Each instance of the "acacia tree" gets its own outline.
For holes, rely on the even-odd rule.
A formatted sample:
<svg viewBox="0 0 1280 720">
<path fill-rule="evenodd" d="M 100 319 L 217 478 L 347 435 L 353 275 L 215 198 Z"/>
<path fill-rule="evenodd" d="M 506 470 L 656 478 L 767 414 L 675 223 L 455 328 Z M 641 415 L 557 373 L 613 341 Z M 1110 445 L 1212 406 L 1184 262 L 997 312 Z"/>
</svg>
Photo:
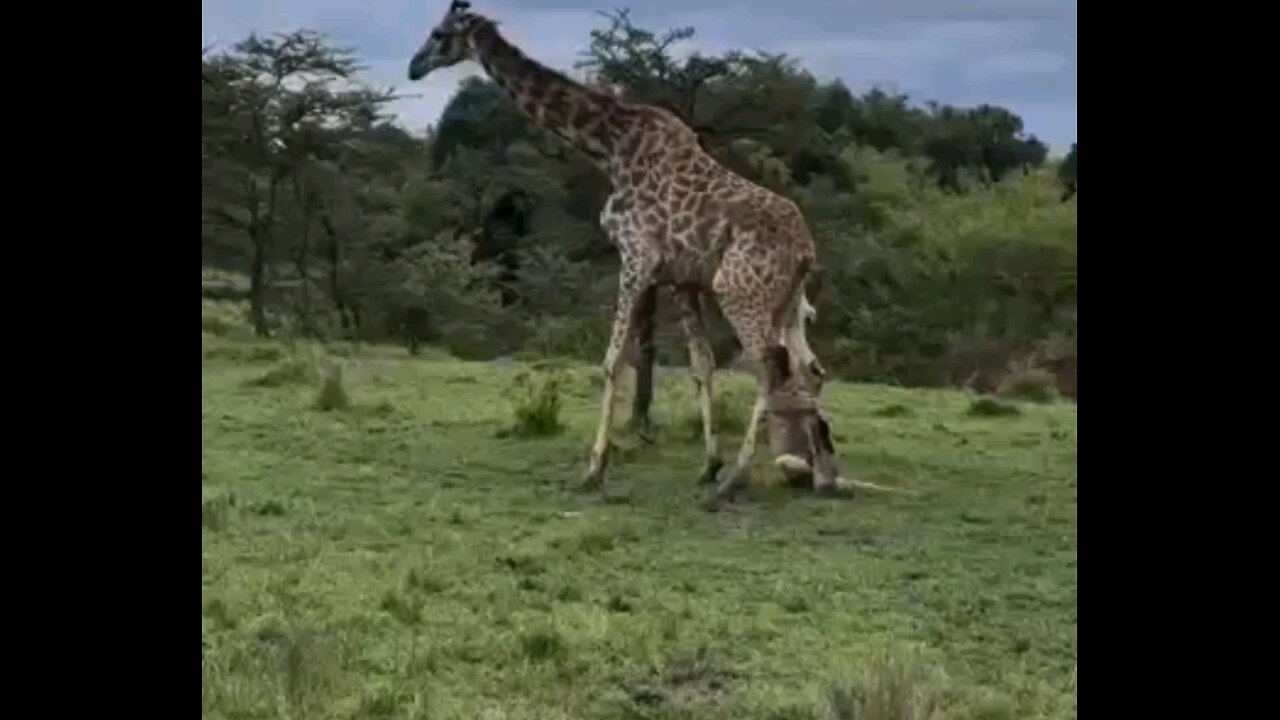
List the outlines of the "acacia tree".
<svg viewBox="0 0 1280 720">
<path fill-rule="evenodd" d="M 306 29 L 264 37 L 253 34 L 227 51 L 212 55 L 202 52 L 202 220 L 242 233 L 248 243 L 251 321 L 258 335 L 269 335 L 266 311 L 270 266 L 276 258 L 279 230 L 286 220 L 286 209 L 297 211 L 298 232 L 290 233 L 302 243 L 292 254 L 305 288 L 312 224 L 317 218 L 326 186 L 324 166 L 340 153 L 340 142 L 355 132 L 368 129 L 378 119 L 377 107 L 391 99 L 391 94 L 366 89 L 354 81 L 359 67 L 349 50 L 330 46 L 323 35 Z"/>
</svg>

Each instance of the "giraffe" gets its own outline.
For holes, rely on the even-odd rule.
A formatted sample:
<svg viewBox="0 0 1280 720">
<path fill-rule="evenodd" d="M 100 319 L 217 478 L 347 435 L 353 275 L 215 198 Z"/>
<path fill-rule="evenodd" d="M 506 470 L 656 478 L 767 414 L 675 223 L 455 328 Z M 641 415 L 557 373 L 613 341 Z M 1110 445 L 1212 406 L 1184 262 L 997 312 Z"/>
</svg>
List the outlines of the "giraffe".
<svg viewBox="0 0 1280 720">
<path fill-rule="evenodd" d="M 714 511 L 746 485 L 755 450 L 757 432 L 766 410 L 784 453 L 776 461 L 780 467 L 810 473 L 816 490 L 838 489 L 846 483 L 835 468 L 828 421 L 817 406 L 824 372 L 805 340 L 804 319 L 812 312 L 803 290 L 816 258 L 816 245 L 796 204 L 731 172 L 703 150 L 694 131 L 665 108 L 625 102 L 616 91 L 586 86 L 526 56 L 499 33 L 496 21 L 472 11 L 467 0 L 454 0 L 408 64 L 408 78 L 417 82 L 436 70 L 466 61 L 477 61 L 491 78 L 536 125 L 562 138 L 607 175 L 613 187 L 600 216 L 601 227 L 619 252 L 621 268 L 610 338 L 603 362 L 604 381 L 599 421 L 582 487 L 604 490 L 609 457 L 609 441 L 621 369 L 635 355 L 644 324 L 651 323 L 657 289 L 664 286 L 677 303 L 696 381 L 706 452 L 700 482 L 715 485 L 703 507 Z M 715 364 L 703 320 L 702 299 L 713 296 L 756 369 L 757 391 L 735 466 L 717 483 L 723 464 L 713 431 L 712 402 Z"/>
</svg>

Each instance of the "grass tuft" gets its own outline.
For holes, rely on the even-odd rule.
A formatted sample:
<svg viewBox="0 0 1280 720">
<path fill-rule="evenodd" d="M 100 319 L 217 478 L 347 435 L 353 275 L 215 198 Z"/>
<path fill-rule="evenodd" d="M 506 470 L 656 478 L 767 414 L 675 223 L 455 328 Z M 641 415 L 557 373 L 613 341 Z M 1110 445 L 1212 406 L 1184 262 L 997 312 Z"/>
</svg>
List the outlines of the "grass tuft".
<svg viewBox="0 0 1280 720">
<path fill-rule="evenodd" d="M 877 658 L 868 666 L 862 677 L 852 682 L 834 685 L 829 692 L 831 713 L 835 720 L 943 720 L 941 688 L 915 656 L 890 655 Z"/>
<path fill-rule="evenodd" d="M 874 417 L 889 418 L 900 418 L 913 416 L 914 412 L 907 406 L 897 403 L 885 405 L 878 408 L 871 413 Z"/>
<path fill-rule="evenodd" d="M 543 661 L 562 657 L 566 651 L 566 645 L 562 637 L 556 630 L 549 628 L 541 628 L 520 635 L 520 648 L 524 656 L 535 661 Z"/>
<path fill-rule="evenodd" d="M 522 373 L 516 376 L 513 405 L 514 424 L 510 432 L 518 437 L 529 438 L 546 437 L 559 434 L 564 427 L 560 420 L 562 386 L 565 381 L 565 374 L 557 368 L 550 367 L 534 373 Z"/>
<path fill-rule="evenodd" d="M 978 417 L 1011 417 L 1021 415 L 1021 411 L 1017 406 L 989 397 L 981 397 L 974 400 L 970 405 L 967 411 L 967 415 Z"/>
<path fill-rule="evenodd" d="M 342 380 L 342 366 L 338 364 L 333 364 L 325 376 L 317 393 L 314 404 L 317 410 L 327 412 L 337 410 L 341 411 L 346 410 L 351 406 L 351 402 Z"/>
</svg>

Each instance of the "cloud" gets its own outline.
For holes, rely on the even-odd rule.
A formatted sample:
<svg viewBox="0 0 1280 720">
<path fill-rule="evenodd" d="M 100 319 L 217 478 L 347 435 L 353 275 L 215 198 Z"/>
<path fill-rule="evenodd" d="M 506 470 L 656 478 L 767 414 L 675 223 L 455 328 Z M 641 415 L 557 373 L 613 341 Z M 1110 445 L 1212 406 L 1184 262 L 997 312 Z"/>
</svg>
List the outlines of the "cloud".
<svg viewBox="0 0 1280 720">
<path fill-rule="evenodd" d="M 841 78 L 855 93 L 880 84 L 908 93 L 914 100 L 961 104 L 972 98 L 1003 105 L 1024 117 L 1028 131 L 1036 133 L 1057 152 L 1075 140 L 1076 3 L 1072 0 L 873 0 L 844 4 L 821 0 L 648 0 L 633 4 L 632 19 L 640 26 L 656 30 L 693 25 L 698 35 L 681 50 L 719 53 L 732 49 L 785 52 L 821 79 Z M 202 0 L 202 40 L 230 44 L 253 31 L 268 32 L 307 27 L 327 33 L 337 44 L 351 47 L 367 67 L 363 80 L 407 96 L 391 108 L 400 122 L 415 131 L 435 122 L 462 79 L 481 71 L 472 64 L 456 67 L 411 84 L 405 76 L 407 61 L 448 5 L 446 0 L 388 0 L 359 4 L 346 0 Z M 500 21 L 503 33 L 533 57 L 570 75 L 593 30 L 607 22 L 595 11 L 626 3 L 573 0 L 472 0 L 475 8 Z"/>
<path fill-rule="evenodd" d="M 979 82 L 1020 76 L 1049 75 L 1060 72 L 1069 65 L 1068 59 L 1058 54 L 1050 52 L 1016 52 L 996 55 L 974 63 L 967 68 L 966 75 L 969 79 Z"/>
</svg>

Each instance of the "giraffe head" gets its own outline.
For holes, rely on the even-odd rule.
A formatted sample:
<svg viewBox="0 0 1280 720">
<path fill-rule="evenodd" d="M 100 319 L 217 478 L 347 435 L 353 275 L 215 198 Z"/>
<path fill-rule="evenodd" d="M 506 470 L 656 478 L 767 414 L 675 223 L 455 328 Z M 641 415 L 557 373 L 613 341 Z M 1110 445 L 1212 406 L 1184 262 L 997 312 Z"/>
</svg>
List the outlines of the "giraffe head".
<svg viewBox="0 0 1280 720">
<path fill-rule="evenodd" d="M 433 71 L 451 66 L 468 59 L 474 59 L 474 45 L 471 33 L 485 21 L 482 17 L 470 11 L 470 3 L 466 0 L 452 0 L 443 18 L 431 31 L 426 40 L 409 62 L 408 76 L 411 81 L 420 80 Z"/>
<path fill-rule="evenodd" d="M 842 483 L 831 436 L 830 420 L 820 409 L 817 396 L 800 375 L 791 371 L 788 352 L 784 346 L 776 346 L 769 351 L 766 359 L 767 377 L 767 393 L 766 403 L 770 444 L 775 457 L 775 463 L 792 484 L 811 484 L 816 490 L 827 490 L 839 487 Z"/>
</svg>

